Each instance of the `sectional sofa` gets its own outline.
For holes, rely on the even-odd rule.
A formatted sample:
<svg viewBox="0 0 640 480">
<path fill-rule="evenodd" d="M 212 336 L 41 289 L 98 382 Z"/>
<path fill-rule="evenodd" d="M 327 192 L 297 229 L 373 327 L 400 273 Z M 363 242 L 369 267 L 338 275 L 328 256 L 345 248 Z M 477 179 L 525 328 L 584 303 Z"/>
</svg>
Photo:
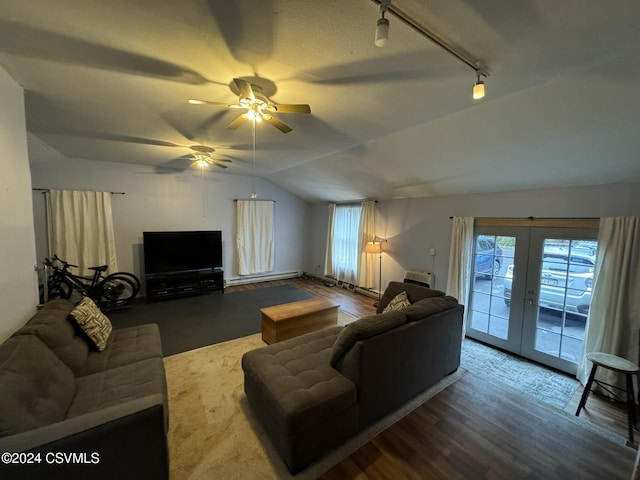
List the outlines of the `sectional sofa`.
<svg viewBox="0 0 640 480">
<path fill-rule="evenodd" d="M 361 318 L 345 327 L 334 327 L 310 333 L 248 352 L 243 356 L 244 388 L 249 404 L 276 449 L 291 472 L 295 474 L 348 439 L 401 406 L 459 368 L 461 354 L 463 306 L 442 292 L 412 284 L 391 282 L 386 290 L 375 315 Z M 408 300 L 397 309 L 382 313 L 384 309 L 404 292 Z"/>
</svg>

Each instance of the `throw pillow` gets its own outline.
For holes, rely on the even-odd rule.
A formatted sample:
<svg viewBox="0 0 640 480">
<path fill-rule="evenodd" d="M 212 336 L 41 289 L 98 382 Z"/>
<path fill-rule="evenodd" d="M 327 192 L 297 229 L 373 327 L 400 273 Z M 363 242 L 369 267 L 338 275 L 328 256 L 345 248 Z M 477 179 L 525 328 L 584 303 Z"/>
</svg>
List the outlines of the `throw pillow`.
<svg viewBox="0 0 640 480">
<path fill-rule="evenodd" d="M 382 313 L 385 313 L 391 311 L 400 310 L 407 307 L 411 305 L 407 297 L 406 291 L 403 291 L 394 297 L 384 309 Z"/>
<path fill-rule="evenodd" d="M 70 313 L 71 316 L 86 335 L 95 348 L 99 351 L 103 351 L 107 344 L 107 342 L 112 330 L 112 326 L 108 318 L 104 315 L 90 298 L 84 297 L 74 309 Z"/>
</svg>

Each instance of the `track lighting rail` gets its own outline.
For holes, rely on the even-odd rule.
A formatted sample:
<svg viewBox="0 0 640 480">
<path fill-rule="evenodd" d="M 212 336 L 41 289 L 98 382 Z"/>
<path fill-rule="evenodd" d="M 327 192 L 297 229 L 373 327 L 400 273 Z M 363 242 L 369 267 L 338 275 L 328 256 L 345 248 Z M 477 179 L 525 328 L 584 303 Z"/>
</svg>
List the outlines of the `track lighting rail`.
<svg viewBox="0 0 640 480">
<path fill-rule="evenodd" d="M 480 76 L 489 77 L 490 75 L 486 67 L 482 65 L 480 61 L 461 49 L 451 45 L 435 33 L 419 23 L 407 13 L 397 6 L 392 4 L 390 0 L 370 0 L 376 4 L 385 7 L 385 10 L 393 15 L 407 25 L 464 63 L 472 69 Z"/>
</svg>

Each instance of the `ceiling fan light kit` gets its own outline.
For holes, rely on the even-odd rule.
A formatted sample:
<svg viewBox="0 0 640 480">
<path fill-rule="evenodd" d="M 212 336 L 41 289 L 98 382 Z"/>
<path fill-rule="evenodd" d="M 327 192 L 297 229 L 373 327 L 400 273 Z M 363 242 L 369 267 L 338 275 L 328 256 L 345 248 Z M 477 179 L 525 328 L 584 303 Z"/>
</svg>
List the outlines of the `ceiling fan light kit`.
<svg viewBox="0 0 640 480">
<path fill-rule="evenodd" d="M 377 22 L 375 34 L 375 45 L 381 47 L 385 45 L 388 39 L 389 23 L 385 16 L 387 11 L 429 40 L 474 70 L 477 75 L 477 79 L 473 87 L 472 99 L 479 99 L 484 97 L 485 93 L 485 85 L 480 76 L 488 77 L 489 74 L 486 68 L 482 67 L 480 61 L 461 49 L 453 46 L 428 28 L 422 25 L 410 15 L 397 6 L 391 4 L 391 0 L 371 0 L 378 5 L 381 13 L 381 18 Z"/>
<path fill-rule="evenodd" d="M 308 114 L 312 112 L 308 104 L 275 104 L 271 103 L 268 97 L 264 94 L 261 86 L 250 82 L 241 78 L 234 78 L 233 82 L 239 91 L 238 104 L 231 104 L 195 99 L 189 99 L 188 102 L 195 105 L 209 105 L 227 108 L 243 108 L 248 110 L 240 115 L 226 128 L 231 129 L 236 129 L 248 120 L 255 122 L 259 122 L 263 120 L 278 129 L 283 133 L 289 133 L 293 129 L 272 115 L 271 113 L 303 113 Z"/>
<path fill-rule="evenodd" d="M 202 169 L 212 165 L 225 169 L 229 167 L 225 166 L 220 162 L 231 163 L 231 160 L 219 158 L 213 158 L 210 154 L 216 150 L 214 148 L 203 145 L 194 145 L 189 147 L 193 152 L 194 162 L 196 166 Z"/>
</svg>

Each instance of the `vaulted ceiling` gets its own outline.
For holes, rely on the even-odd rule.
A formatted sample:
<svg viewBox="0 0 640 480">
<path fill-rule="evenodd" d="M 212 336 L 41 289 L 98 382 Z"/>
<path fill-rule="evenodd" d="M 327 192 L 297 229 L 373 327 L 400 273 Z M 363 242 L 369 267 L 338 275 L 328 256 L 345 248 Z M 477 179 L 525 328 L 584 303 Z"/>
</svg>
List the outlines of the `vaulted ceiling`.
<svg viewBox="0 0 640 480">
<path fill-rule="evenodd" d="M 218 174 L 256 174 L 309 201 L 428 196 L 621 182 L 640 180 L 640 136 L 638 132 L 640 105 L 640 1 L 550 0 L 391 0 L 421 23 L 487 67 L 486 98 L 474 101 L 470 94 L 475 75 L 471 68 L 389 14 L 389 40 L 384 48 L 374 47 L 373 36 L 379 14 L 377 2 L 369 0 L 186 0 L 167 2 L 152 0 L 31 0 L 27 2 L 0 0 L 0 64 L 24 87 L 29 141 L 41 142 L 50 148 L 31 148 L 33 162 L 46 160 L 46 151 L 72 158 L 151 165 L 159 174 L 192 168 L 189 145 L 205 145 L 215 148 L 214 156 L 233 160 L 228 169 L 214 169 Z M 255 158 L 251 122 L 231 131 L 228 127 L 241 111 L 208 105 L 191 105 L 186 100 L 193 98 L 233 104 L 239 101 L 233 78 L 247 78 L 261 87 L 272 103 L 310 104 L 311 114 L 275 114 L 294 130 L 286 135 L 264 122 L 255 125 Z"/>
</svg>

